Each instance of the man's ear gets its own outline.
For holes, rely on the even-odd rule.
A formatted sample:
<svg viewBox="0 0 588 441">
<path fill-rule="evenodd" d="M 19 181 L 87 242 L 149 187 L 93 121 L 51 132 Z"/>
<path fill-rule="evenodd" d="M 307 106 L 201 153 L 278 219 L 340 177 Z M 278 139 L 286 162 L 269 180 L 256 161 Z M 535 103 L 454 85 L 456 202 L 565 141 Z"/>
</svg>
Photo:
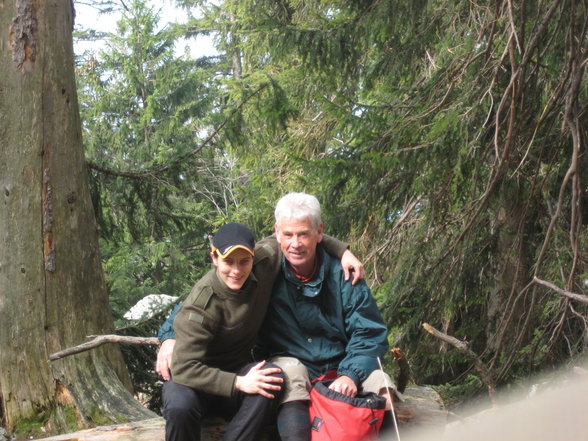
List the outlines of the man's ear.
<svg viewBox="0 0 588 441">
<path fill-rule="evenodd" d="M 316 242 L 320 243 L 323 239 L 323 223 L 320 223 L 318 229 L 318 241 Z"/>
<path fill-rule="evenodd" d="M 210 256 L 212 260 L 214 266 L 217 267 L 218 267 L 218 255 L 213 251 L 211 251 L 210 254 Z"/>
<path fill-rule="evenodd" d="M 275 236 L 279 236 L 279 230 L 277 222 L 275 225 L 274 223 L 274 233 L 277 235 Z"/>
</svg>

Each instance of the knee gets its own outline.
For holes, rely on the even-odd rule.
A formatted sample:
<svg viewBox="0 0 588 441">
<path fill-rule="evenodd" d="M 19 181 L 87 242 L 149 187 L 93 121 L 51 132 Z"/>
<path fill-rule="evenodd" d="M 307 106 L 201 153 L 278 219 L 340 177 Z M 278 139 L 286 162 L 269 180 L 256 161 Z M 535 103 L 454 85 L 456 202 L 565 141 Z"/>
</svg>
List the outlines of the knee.
<svg viewBox="0 0 588 441">
<path fill-rule="evenodd" d="M 189 420 L 193 422 L 199 422 L 202 418 L 203 411 L 202 411 L 198 394 L 193 390 L 183 386 L 173 385 L 176 387 L 164 389 L 163 404 L 163 416 L 168 420 L 180 421 L 185 420 Z"/>
<path fill-rule="evenodd" d="M 308 373 L 307 369 L 304 364 L 297 359 L 292 357 L 280 357 L 275 360 L 275 364 L 282 369 L 286 377 L 297 378 L 308 378 Z"/>
<path fill-rule="evenodd" d="M 280 371 L 269 375 L 273 377 L 285 379 L 285 374 L 282 368 L 282 367 L 270 362 L 268 362 L 264 365 L 263 369 L 279 369 Z"/>
<path fill-rule="evenodd" d="M 202 410 L 195 406 L 189 406 L 183 403 L 170 400 L 163 409 L 163 415 L 166 420 L 170 422 L 177 423 L 188 422 L 191 424 L 200 424 L 202 419 Z"/>
</svg>

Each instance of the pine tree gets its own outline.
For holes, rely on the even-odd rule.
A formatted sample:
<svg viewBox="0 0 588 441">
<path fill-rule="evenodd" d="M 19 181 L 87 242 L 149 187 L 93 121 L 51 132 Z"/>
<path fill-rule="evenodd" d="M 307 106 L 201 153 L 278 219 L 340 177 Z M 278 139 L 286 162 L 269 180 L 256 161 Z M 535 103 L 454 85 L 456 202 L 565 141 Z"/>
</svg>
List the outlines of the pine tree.
<svg viewBox="0 0 588 441">
<path fill-rule="evenodd" d="M 192 58 L 189 53 L 179 54 L 177 50 L 179 35 L 173 26 L 159 27 L 159 14 L 141 0 L 130 2 L 118 24 L 117 33 L 106 38 L 106 48 L 98 53 L 87 53 L 79 60 L 78 77 L 82 106 L 81 117 L 84 123 L 84 145 L 92 172 L 93 198 L 101 229 L 101 245 L 112 305 L 119 318 L 131 305 L 148 293 L 162 293 L 183 296 L 194 282 L 209 267 L 205 258 L 208 245 L 206 237 L 223 218 L 232 203 L 231 184 L 224 169 L 226 162 L 212 137 L 214 125 L 220 117 L 217 75 L 223 71 L 223 60 L 212 57 Z"/>
</svg>

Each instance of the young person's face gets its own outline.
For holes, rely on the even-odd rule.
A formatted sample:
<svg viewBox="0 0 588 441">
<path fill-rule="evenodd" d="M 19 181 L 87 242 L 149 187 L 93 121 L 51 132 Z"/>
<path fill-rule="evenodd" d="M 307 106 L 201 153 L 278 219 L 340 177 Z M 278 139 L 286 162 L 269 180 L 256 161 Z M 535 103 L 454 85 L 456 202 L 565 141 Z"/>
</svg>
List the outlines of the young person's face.
<svg viewBox="0 0 588 441">
<path fill-rule="evenodd" d="M 237 290 L 241 288 L 251 273 L 253 265 L 253 256 L 248 252 L 242 249 L 237 249 L 224 257 L 220 257 L 214 253 L 211 253 L 214 265 L 217 269 L 220 278 L 230 289 Z"/>
<path fill-rule="evenodd" d="M 279 222 L 275 226 L 276 236 L 285 257 L 298 274 L 306 275 L 313 269 L 316 256 L 316 252 L 317 244 L 322 241 L 323 235 L 323 227 L 322 222 L 318 228 L 314 228 L 310 218 L 299 219 L 281 218 Z"/>
</svg>

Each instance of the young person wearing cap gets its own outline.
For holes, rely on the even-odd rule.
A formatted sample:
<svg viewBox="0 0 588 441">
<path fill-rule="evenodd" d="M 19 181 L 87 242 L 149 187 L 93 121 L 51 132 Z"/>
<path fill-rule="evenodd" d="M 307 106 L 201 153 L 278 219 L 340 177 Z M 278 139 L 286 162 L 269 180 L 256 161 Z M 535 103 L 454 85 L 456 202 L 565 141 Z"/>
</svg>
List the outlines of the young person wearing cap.
<svg viewBox="0 0 588 441">
<path fill-rule="evenodd" d="M 200 441 L 200 428 L 202 417 L 210 413 L 232 417 L 223 440 L 257 440 L 274 402 L 274 398 L 280 394 L 283 377 L 279 368 L 266 362 L 251 363 L 250 351 L 264 316 L 268 299 L 255 295 L 257 279 L 252 272 L 255 253 L 255 243 L 251 231 L 243 224 L 229 223 L 222 226 L 212 239 L 212 249 L 210 253 L 214 267 L 193 288 L 176 315 L 174 326 L 176 337 L 175 349 L 171 363 L 172 379 L 163 385 L 163 413 L 166 420 L 166 441 Z"/>
<path fill-rule="evenodd" d="M 214 266 L 193 288 L 176 315 L 172 314 L 160 330 L 159 337 L 163 343 L 158 356 L 156 371 L 166 379 L 163 388 L 163 413 L 166 420 L 166 441 L 200 441 L 200 422 L 205 414 L 229 410 L 233 415 L 223 440 L 256 440 L 276 396 L 280 393 L 283 378 L 280 369 L 262 362 L 250 364 L 252 348 L 268 307 L 273 283 L 281 269 L 275 239 L 266 239 L 256 247 L 251 232 L 243 225 L 231 223 L 221 227 L 213 239 L 211 255 Z M 330 251 L 337 255 L 346 255 L 346 268 L 353 268 L 361 277 L 364 268 L 347 249 L 347 245 L 332 238 L 328 240 Z M 171 380 L 169 369 L 171 363 Z"/>
</svg>

